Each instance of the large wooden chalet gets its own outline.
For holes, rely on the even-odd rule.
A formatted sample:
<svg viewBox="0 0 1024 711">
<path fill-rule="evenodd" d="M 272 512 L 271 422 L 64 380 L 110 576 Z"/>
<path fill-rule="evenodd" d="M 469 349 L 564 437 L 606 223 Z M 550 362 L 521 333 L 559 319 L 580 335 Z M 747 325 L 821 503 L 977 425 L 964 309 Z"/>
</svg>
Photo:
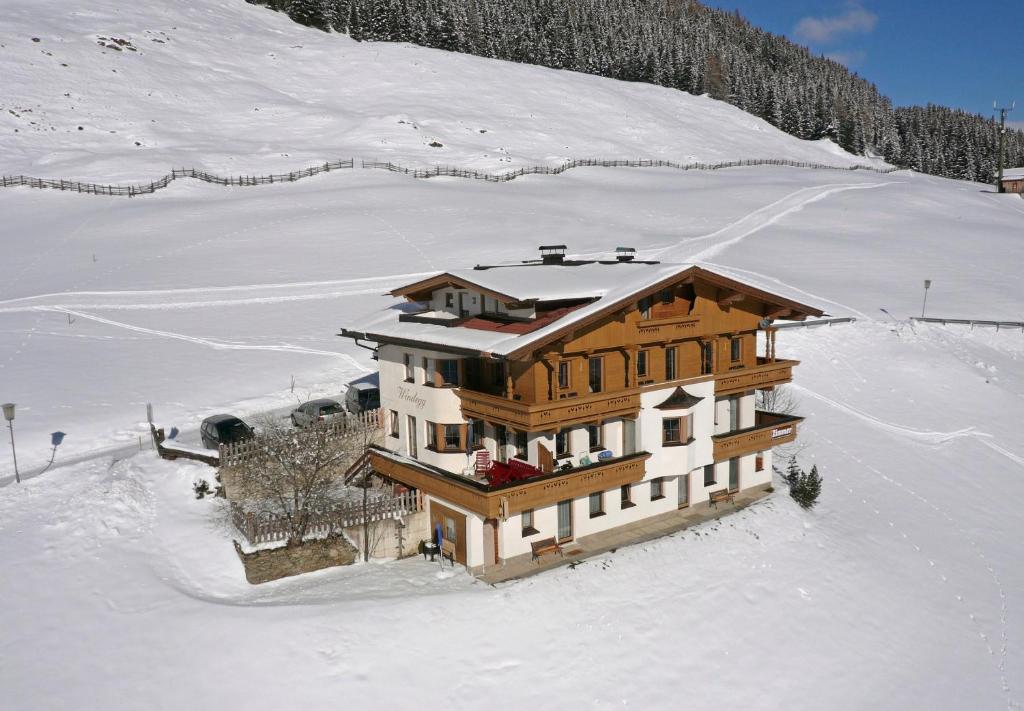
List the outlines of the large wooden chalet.
<svg viewBox="0 0 1024 711">
<path fill-rule="evenodd" d="M 569 260 L 561 247 L 542 248 L 542 260 L 448 272 L 393 290 L 392 295 L 406 300 L 341 334 L 376 345 L 380 370 L 381 405 L 386 427 L 386 445 L 370 452 L 375 472 L 422 493 L 433 525 L 440 524 L 445 539 L 455 543 L 455 558 L 472 570 L 531 554 L 531 543 L 552 538 L 562 543 L 695 504 L 705 504 L 718 492 L 764 488 L 771 483 L 771 447 L 794 440 L 800 418 L 755 410 L 755 391 L 790 382 L 796 361 L 776 358 L 774 320 L 822 316 L 822 311 L 695 266 L 636 260 L 626 248 L 607 260 Z M 757 354 L 758 331 L 763 331 L 764 351 Z"/>
</svg>

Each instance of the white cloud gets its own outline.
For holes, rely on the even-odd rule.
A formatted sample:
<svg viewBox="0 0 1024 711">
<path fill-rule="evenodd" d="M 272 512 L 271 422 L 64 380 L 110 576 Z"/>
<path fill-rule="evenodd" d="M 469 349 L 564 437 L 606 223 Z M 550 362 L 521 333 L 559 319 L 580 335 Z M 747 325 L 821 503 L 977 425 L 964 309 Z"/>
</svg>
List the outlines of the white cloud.
<svg viewBox="0 0 1024 711">
<path fill-rule="evenodd" d="M 806 17 L 801 19 L 794 28 L 793 32 L 795 37 L 802 41 L 821 44 L 829 43 L 846 34 L 869 33 L 874 30 L 878 19 L 877 15 L 864 8 L 859 2 L 848 2 L 846 11 L 841 14 L 830 17 Z"/>
</svg>

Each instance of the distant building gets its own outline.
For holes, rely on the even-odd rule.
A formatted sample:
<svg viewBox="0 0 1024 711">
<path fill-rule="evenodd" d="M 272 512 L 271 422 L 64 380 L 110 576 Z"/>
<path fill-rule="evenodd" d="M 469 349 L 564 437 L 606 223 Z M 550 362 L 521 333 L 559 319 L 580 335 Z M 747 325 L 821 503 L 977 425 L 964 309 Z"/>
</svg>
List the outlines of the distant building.
<svg viewBox="0 0 1024 711">
<path fill-rule="evenodd" d="M 457 560 L 472 571 L 531 555 L 539 547 L 566 543 L 690 506 L 705 507 L 736 492 L 765 490 L 772 482 L 772 447 L 795 440 L 801 417 L 755 410 L 755 392 L 790 382 L 796 361 L 776 358 L 774 320 L 822 316 L 822 311 L 696 266 L 635 260 L 629 248 L 606 260 L 569 260 L 561 246 L 544 248 L 543 260 L 446 272 L 396 289 L 390 294 L 407 300 L 341 332 L 342 336 L 377 344 L 385 446 L 370 450 L 373 470 L 391 481 L 423 492 L 432 527 L 440 527 Z M 756 354 L 758 330 L 765 332 L 765 354 Z"/>
<path fill-rule="evenodd" d="M 1024 195 L 1024 167 L 1006 170 L 999 189 L 1003 193 L 1012 193 Z"/>
</svg>

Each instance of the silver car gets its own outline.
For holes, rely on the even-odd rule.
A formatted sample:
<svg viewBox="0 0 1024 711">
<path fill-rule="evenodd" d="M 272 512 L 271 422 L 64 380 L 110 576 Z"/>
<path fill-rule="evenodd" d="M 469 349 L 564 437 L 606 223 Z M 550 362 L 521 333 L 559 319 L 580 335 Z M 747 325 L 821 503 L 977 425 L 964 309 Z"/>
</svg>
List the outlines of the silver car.
<svg viewBox="0 0 1024 711">
<path fill-rule="evenodd" d="M 314 400 L 304 403 L 291 412 L 291 417 L 292 424 L 297 427 L 307 427 L 314 424 L 321 424 L 337 418 L 343 418 L 345 414 L 344 409 L 339 401 L 324 398 Z"/>
</svg>

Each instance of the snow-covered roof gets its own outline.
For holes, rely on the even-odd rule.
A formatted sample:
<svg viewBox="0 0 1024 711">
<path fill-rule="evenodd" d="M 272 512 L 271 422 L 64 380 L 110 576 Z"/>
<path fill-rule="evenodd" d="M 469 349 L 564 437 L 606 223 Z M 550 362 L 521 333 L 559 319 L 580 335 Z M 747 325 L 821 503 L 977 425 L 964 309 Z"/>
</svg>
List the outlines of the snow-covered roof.
<svg viewBox="0 0 1024 711">
<path fill-rule="evenodd" d="M 639 294 L 668 284 L 688 270 L 698 270 L 705 276 L 727 281 L 736 286 L 748 286 L 689 264 L 648 262 L 594 262 L 579 264 L 530 264 L 450 271 L 394 291 L 393 294 L 415 292 L 417 285 L 451 279 L 470 288 L 476 287 L 520 301 L 558 301 L 590 298 L 594 300 L 537 329 L 522 333 L 450 326 L 445 324 L 399 319 L 401 314 L 415 314 L 422 309 L 418 304 L 406 302 L 398 303 L 344 329 L 343 335 L 379 342 L 411 343 L 444 351 L 467 351 L 502 356 L 507 356 L 561 332 L 574 325 L 601 315 L 604 311 L 625 305 Z M 820 310 L 749 287 L 770 300 L 788 304 L 807 314 L 821 315 Z"/>
<path fill-rule="evenodd" d="M 1004 173 L 1003 180 L 1016 180 L 1024 178 L 1024 167 L 1020 167 L 1016 168 L 1004 169 Z"/>
</svg>

